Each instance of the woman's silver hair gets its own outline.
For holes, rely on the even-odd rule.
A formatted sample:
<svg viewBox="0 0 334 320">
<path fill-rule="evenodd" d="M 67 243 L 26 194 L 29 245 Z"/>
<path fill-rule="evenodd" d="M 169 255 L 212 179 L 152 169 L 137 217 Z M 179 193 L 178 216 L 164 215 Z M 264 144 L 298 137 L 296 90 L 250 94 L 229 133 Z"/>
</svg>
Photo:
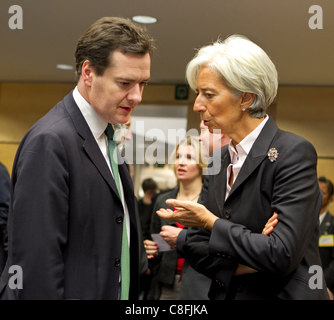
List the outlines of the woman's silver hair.
<svg viewBox="0 0 334 320">
<path fill-rule="evenodd" d="M 196 80 L 198 72 L 202 66 L 208 67 L 219 74 L 222 78 L 223 83 L 229 87 L 238 99 L 243 92 L 254 93 L 256 96 L 252 104 L 248 109 L 249 114 L 253 117 L 258 118 L 264 117 L 267 108 L 273 101 L 276 96 L 278 87 L 278 76 L 276 68 L 274 64 L 265 52 L 257 45 L 244 36 L 236 35 L 228 37 L 225 41 L 220 40 L 210 45 L 201 48 L 193 59 L 189 62 L 186 72 L 186 78 L 191 88 L 196 92 Z"/>
</svg>

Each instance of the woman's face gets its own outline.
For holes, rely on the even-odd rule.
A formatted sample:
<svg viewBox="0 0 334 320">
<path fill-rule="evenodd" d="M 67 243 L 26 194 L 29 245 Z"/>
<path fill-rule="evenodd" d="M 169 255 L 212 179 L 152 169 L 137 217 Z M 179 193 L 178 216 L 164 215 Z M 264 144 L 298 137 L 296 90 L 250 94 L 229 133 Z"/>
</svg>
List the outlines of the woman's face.
<svg viewBox="0 0 334 320">
<path fill-rule="evenodd" d="M 214 129 L 221 129 L 221 132 L 227 135 L 231 135 L 236 131 L 236 127 L 243 115 L 241 103 L 242 98 L 237 98 L 233 95 L 231 90 L 224 84 L 218 74 L 214 72 L 208 67 L 202 67 L 198 73 L 197 78 L 197 97 L 193 108 L 195 112 L 201 113 L 201 117 L 204 125 L 208 127 L 210 132 L 212 133 Z"/>
<path fill-rule="evenodd" d="M 176 176 L 179 181 L 189 181 L 193 180 L 199 176 L 201 175 L 200 167 L 199 166 L 196 160 L 196 157 L 194 147 L 190 145 L 183 145 L 181 144 L 178 149 L 176 153 L 175 168 Z"/>
</svg>

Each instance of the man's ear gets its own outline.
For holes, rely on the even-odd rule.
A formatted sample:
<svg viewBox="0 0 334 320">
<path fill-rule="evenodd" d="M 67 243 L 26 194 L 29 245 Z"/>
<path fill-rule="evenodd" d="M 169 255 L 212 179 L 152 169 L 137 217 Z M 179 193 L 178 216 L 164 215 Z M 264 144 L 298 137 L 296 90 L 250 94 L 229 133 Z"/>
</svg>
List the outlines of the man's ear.
<svg viewBox="0 0 334 320">
<path fill-rule="evenodd" d="M 254 93 L 244 92 L 243 91 L 241 98 L 242 98 L 241 103 L 241 109 L 245 109 L 245 110 L 250 107 L 255 99 L 256 95 Z"/>
<path fill-rule="evenodd" d="M 92 82 L 93 72 L 94 74 L 94 69 L 88 60 L 87 60 L 83 63 L 82 68 L 81 76 L 86 86 L 90 87 Z"/>
</svg>

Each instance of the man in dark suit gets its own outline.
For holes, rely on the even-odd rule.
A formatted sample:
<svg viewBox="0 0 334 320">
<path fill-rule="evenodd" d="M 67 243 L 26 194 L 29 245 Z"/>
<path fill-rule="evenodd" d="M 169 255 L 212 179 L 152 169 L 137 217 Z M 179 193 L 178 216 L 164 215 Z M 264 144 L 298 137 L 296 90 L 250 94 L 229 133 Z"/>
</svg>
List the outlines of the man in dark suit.
<svg viewBox="0 0 334 320">
<path fill-rule="evenodd" d="M 7 223 L 10 197 L 10 177 L 8 171 L 4 165 L 0 162 L 0 271 L 1 273 L 5 265 L 7 256 L 5 249 L 4 241 L 5 237 Z"/>
<path fill-rule="evenodd" d="M 17 152 L 13 169 L 9 223 L 9 255 L 7 264 L 0 281 L 1 299 L 119 299 L 123 289 L 123 266 L 128 265 L 130 274 L 127 296 L 121 299 L 138 299 L 138 235 L 135 214 L 135 201 L 132 182 L 125 164 L 119 162 L 117 174 L 108 151 L 108 140 L 105 131 L 109 124 L 126 123 L 135 107 L 141 100 L 144 86 L 150 78 L 150 55 L 153 49 L 152 40 L 143 29 L 122 18 L 102 18 L 92 25 L 79 40 L 75 54 L 78 79 L 77 87 L 32 127 L 23 139 Z M 19 266 L 23 273 L 23 288 L 13 285 L 11 269 L 13 265 Z M 130 264 L 123 263 L 122 254 L 123 235 L 127 237 L 128 246 L 123 246 L 125 253 L 130 254 Z M 117 158 L 121 159 L 118 151 Z M 118 177 L 120 181 L 116 187 Z"/>
<path fill-rule="evenodd" d="M 323 199 L 322 206 L 319 217 L 320 221 L 320 228 L 319 249 L 323 268 L 327 286 L 333 293 L 334 289 L 334 218 L 329 211 L 329 207 L 333 200 L 334 189 L 331 181 L 325 177 L 319 177 L 319 186 L 323 193 Z"/>
</svg>

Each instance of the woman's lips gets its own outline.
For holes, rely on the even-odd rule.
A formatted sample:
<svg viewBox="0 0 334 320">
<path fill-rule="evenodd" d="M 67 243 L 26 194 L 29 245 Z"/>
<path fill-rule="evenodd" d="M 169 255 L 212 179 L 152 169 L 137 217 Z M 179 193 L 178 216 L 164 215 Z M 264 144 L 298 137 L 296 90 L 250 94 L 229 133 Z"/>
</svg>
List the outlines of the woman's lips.
<svg viewBox="0 0 334 320">
<path fill-rule="evenodd" d="M 179 169 L 177 170 L 178 174 L 182 174 L 181 175 L 186 173 L 186 170 L 183 169 Z"/>
</svg>

